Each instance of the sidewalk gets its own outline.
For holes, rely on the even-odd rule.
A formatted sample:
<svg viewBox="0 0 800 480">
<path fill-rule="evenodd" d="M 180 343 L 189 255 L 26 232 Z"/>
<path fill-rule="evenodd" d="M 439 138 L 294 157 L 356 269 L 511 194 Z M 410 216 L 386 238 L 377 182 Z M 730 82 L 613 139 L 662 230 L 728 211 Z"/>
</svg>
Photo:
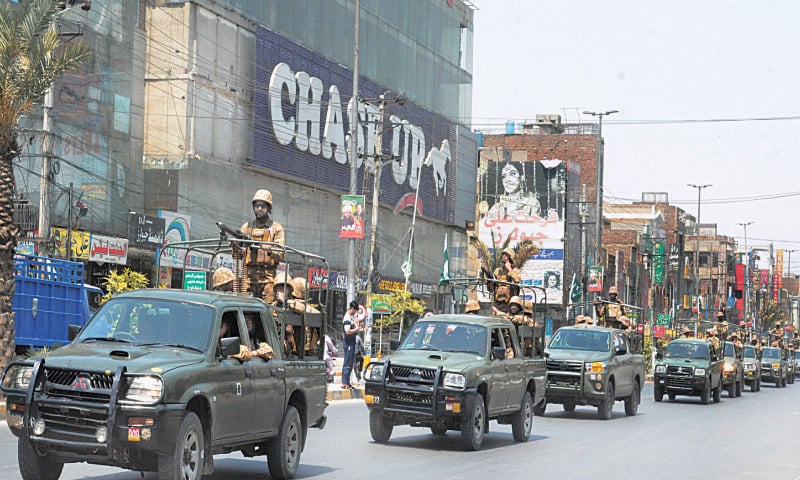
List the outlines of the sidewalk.
<svg viewBox="0 0 800 480">
<path fill-rule="evenodd" d="M 363 377 L 361 383 L 357 384 L 353 384 L 351 389 L 342 389 L 341 374 L 343 362 L 343 357 L 338 357 L 334 361 L 335 365 L 334 369 L 335 375 L 333 383 L 327 384 L 326 400 L 330 401 L 356 399 L 362 399 L 364 396 Z"/>
</svg>

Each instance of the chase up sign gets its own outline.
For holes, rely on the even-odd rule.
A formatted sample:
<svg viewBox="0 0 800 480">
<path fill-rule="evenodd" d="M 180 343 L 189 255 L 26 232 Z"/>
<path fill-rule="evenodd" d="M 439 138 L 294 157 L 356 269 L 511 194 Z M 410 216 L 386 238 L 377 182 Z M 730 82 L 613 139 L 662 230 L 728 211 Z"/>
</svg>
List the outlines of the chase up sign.
<svg viewBox="0 0 800 480">
<path fill-rule="evenodd" d="M 358 115 L 357 145 L 361 154 L 356 159 L 360 185 L 366 170 L 372 173 L 379 134 L 383 135 L 381 154 L 383 159 L 393 159 L 381 172 L 381 198 L 397 206 L 416 204 L 426 216 L 448 221 L 449 195 L 455 171 L 455 145 L 450 133 L 453 124 L 443 117 L 408 101 L 385 108 L 383 128 L 378 127 L 380 112 L 378 104 L 370 102 L 354 102 L 352 98 L 352 71 L 264 27 L 258 26 L 256 42 L 254 164 L 276 172 L 335 187 L 343 193 L 349 192 L 350 165 L 349 156 L 350 119 Z M 363 98 L 377 98 L 388 89 L 366 79 L 360 79 L 359 96 Z M 415 203 L 413 197 L 419 185 L 419 197 Z"/>
</svg>

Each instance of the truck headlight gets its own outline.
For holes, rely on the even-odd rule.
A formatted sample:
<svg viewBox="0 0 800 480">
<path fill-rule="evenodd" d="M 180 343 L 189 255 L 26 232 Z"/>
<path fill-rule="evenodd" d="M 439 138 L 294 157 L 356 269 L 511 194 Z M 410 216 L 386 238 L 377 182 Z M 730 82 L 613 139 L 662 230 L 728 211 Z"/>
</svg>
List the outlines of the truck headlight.
<svg viewBox="0 0 800 480">
<path fill-rule="evenodd" d="M 29 365 L 14 365 L 8 368 L 2 380 L 2 385 L 3 389 L 21 389 L 26 390 L 29 386 L 33 371 L 33 367 Z"/>
<path fill-rule="evenodd" d="M 778 363 L 774 363 L 773 365 L 772 363 L 772 368 L 775 370 L 780 370 L 780 364 Z"/>
<path fill-rule="evenodd" d="M 730 363 L 726 362 L 723 368 L 725 373 L 730 373 L 734 371 L 734 365 Z"/>
<path fill-rule="evenodd" d="M 666 366 L 664 365 L 656 365 L 655 369 L 655 373 L 666 373 Z"/>
<path fill-rule="evenodd" d="M 449 372 L 445 374 L 443 382 L 444 387 L 451 388 L 461 389 L 465 388 L 466 382 L 466 377 L 462 374 Z"/>
<path fill-rule="evenodd" d="M 152 376 L 134 376 L 132 379 L 124 398 L 125 401 L 152 404 L 156 403 L 160 400 L 163 390 L 163 381 L 160 377 Z"/>
<path fill-rule="evenodd" d="M 607 364 L 605 360 L 600 362 L 585 363 L 585 368 L 586 372 L 602 372 L 606 370 Z"/>
<path fill-rule="evenodd" d="M 383 364 L 370 363 L 365 374 L 365 378 L 366 378 L 372 381 L 379 381 L 383 378 L 385 368 Z"/>
<path fill-rule="evenodd" d="M 704 376 L 706 373 L 706 369 L 702 368 L 695 368 L 694 375 L 697 376 Z"/>
</svg>

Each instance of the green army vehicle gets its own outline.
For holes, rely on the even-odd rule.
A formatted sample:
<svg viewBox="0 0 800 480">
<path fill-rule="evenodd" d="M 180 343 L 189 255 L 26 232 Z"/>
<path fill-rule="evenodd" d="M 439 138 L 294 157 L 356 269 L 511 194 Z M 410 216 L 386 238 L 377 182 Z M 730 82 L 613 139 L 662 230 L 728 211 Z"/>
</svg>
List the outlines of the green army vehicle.
<svg viewBox="0 0 800 480">
<path fill-rule="evenodd" d="M 740 397 L 743 390 L 744 380 L 743 357 L 743 353 L 741 348 L 736 347 L 734 343 L 730 341 L 725 341 L 723 348 L 724 363 L 723 368 L 723 389 L 727 390 L 729 398 Z"/>
<path fill-rule="evenodd" d="M 547 369 L 546 403 L 562 404 L 564 411 L 573 412 L 578 404 L 596 406 L 598 415 L 601 419 L 611 419 L 614 402 L 624 399 L 626 415 L 633 416 L 637 413 L 645 378 L 644 358 L 641 354 L 633 351 L 626 333 L 618 329 L 589 326 L 571 326 L 559 328 L 553 336 L 545 352 Z M 545 403 L 535 413 L 540 416 L 545 413 Z"/>
<path fill-rule="evenodd" d="M 762 352 L 761 361 L 762 374 L 761 377 L 762 382 L 774 383 L 776 387 L 781 388 L 786 386 L 788 382 L 788 365 L 782 349 L 777 347 L 765 347 Z"/>
<path fill-rule="evenodd" d="M 758 353 L 755 347 L 751 345 L 746 345 L 743 350 L 743 367 L 744 381 L 750 388 L 750 392 L 755 392 L 760 391 L 761 385 L 761 362 L 758 357 Z"/>
<path fill-rule="evenodd" d="M 395 424 L 429 428 L 436 435 L 445 435 L 448 430 L 460 430 L 460 441 L 466 450 L 479 450 L 491 419 L 501 424 L 511 424 L 514 441 L 527 442 L 532 428 L 535 407 L 544 401 L 545 366 L 543 357 L 535 351 L 534 327 L 519 326 L 499 317 L 448 314 L 431 316 L 418 320 L 396 352 L 380 361 L 370 363 L 365 373 L 365 401 L 369 411 L 370 433 L 376 442 L 388 442 Z"/>
<path fill-rule="evenodd" d="M 675 400 L 676 395 L 699 396 L 702 404 L 708 404 L 712 398 L 715 403 L 720 401 L 723 384 L 723 368 L 724 360 L 720 358 L 712 358 L 712 347 L 706 340 L 698 339 L 676 339 L 669 343 L 663 354 L 659 352 L 656 356 L 657 362 L 654 369 L 654 399 L 657 403 L 662 401 L 664 394 L 667 394 L 670 400 Z"/>
<path fill-rule="evenodd" d="M 240 451 L 247 457 L 266 455 L 272 478 L 292 478 L 298 467 L 308 428 L 322 428 L 325 423 L 326 370 L 320 355 L 285 355 L 272 306 L 250 296 L 196 290 L 148 289 L 119 294 L 110 299 L 81 330 L 70 344 L 25 360 L 12 362 L 3 372 L 2 390 L 7 396 L 7 426 L 18 438 L 18 460 L 22 479 L 58 479 L 65 463 L 80 462 L 114 466 L 135 471 L 157 471 L 160 479 L 199 480 L 203 474 L 213 473 L 213 455 Z M 241 356 L 260 347 L 263 342 L 274 348 L 273 359 Z M 223 323 L 229 336 L 220 338 Z"/>
</svg>

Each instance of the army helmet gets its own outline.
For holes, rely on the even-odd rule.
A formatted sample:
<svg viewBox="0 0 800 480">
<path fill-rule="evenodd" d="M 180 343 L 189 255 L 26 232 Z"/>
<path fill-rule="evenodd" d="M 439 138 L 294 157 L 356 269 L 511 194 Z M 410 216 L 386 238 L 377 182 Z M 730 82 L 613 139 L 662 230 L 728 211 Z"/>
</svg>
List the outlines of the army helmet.
<svg viewBox="0 0 800 480">
<path fill-rule="evenodd" d="M 525 314 L 533 315 L 533 302 L 530 300 L 524 300 L 523 303 L 523 310 Z"/>
<path fill-rule="evenodd" d="M 479 312 L 480 310 L 480 305 L 477 299 L 471 299 L 466 303 L 465 307 L 465 311 L 466 313 L 475 312 Z"/>
<path fill-rule="evenodd" d="M 518 296 L 514 296 L 508 301 L 509 305 L 514 304 L 518 305 L 520 308 L 521 310 L 523 307 L 523 303 L 520 297 Z"/>
<path fill-rule="evenodd" d="M 581 314 L 580 314 L 576 316 L 574 322 L 575 325 L 581 325 L 585 324 L 585 316 Z"/>
<path fill-rule="evenodd" d="M 287 295 L 291 295 L 293 290 L 292 278 L 287 272 L 283 271 L 276 274 L 275 277 L 273 287 L 273 292 L 283 291 L 284 287 L 286 289 Z"/>
<path fill-rule="evenodd" d="M 302 277 L 296 277 L 291 280 L 292 290 L 292 296 L 297 299 L 304 299 L 306 290 L 306 279 Z"/>
<path fill-rule="evenodd" d="M 221 267 L 216 270 L 213 275 L 213 280 L 212 285 L 214 289 L 229 282 L 235 279 L 233 272 L 227 267 Z"/>
<path fill-rule="evenodd" d="M 611 286 L 608 291 L 608 294 L 619 294 L 618 290 L 616 286 Z"/>
<path fill-rule="evenodd" d="M 260 189 L 255 192 L 251 203 L 254 203 L 258 201 L 262 201 L 266 203 L 271 207 L 273 203 L 272 199 L 272 195 L 270 191 L 265 189 Z"/>
</svg>

